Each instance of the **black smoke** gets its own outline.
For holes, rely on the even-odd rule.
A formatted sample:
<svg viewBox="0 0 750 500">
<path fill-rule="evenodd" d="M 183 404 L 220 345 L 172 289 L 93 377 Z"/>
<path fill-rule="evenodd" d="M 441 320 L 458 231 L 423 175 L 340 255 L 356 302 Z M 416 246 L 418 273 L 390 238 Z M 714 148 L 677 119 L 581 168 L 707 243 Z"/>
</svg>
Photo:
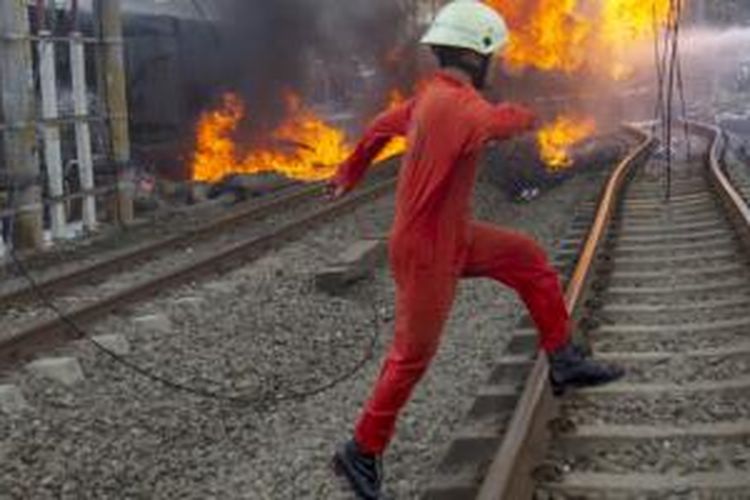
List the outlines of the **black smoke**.
<svg viewBox="0 0 750 500">
<path fill-rule="evenodd" d="M 286 94 L 291 91 L 303 97 L 306 102 L 332 101 L 332 105 L 365 108 L 382 106 L 386 88 L 395 86 L 408 87 L 413 74 L 412 55 L 405 48 L 412 46 L 413 31 L 408 12 L 398 0 L 222 0 L 219 19 L 206 42 L 191 53 L 191 68 L 202 82 L 200 95 L 195 96 L 195 104 L 202 108 L 215 106 L 226 91 L 239 93 L 246 103 L 248 116 L 239 132 L 246 138 L 261 138 L 284 118 L 287 111 Z"/>
</svg>

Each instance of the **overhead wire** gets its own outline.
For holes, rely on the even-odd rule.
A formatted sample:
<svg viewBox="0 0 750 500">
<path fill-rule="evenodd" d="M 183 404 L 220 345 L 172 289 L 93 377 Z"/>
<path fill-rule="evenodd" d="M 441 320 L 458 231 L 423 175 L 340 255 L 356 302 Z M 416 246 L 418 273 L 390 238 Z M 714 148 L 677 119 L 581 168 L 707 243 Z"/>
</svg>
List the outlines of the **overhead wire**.
<svg viewBox="0 0 750 500">
<path fill-rule="evenodd" d="M 689 159 L 690 151 L 689 127 L 687 123 L 688 114 L 684 88 L 684 79 L 680 49 L 681 26 L 683 11 L 683 0 L 669 0 L 669 5 L 667 21 L 664 27 L 663 40 L 663 48 L 660 43 L 659 25 L 657 13 L 657 4 L 655 0 L 653 4 L 654 30 L 654 54 L 657 74 L 656 121 L 652 132 L 661 124 L 661 135 L 665 158 L 665 197 L 668 202 L 671 198 L 674 156 L 672 146 L 674 122 L 675 90 L 677 91 L 681 107 L 682 120 L 684 125 L 686 146 Z"/>
<path fill-rule="evenodd" d="M 660 27 L 657 12 L 657 0 L 652 0 L 653 36 L 654 57 L 657 85 L 657 93 L 654 112 L 654 121 L 652 127 L 652 134 L 655 135 L 658 127 L 662 126 L 663 98 L 663 70 L 661 50 L 660 39 Z"/>
<path fill-rule="evenodd" d="M 672 136 L 673 111 L 677 56 L 679 44 L 679 4 L 678 0 L 670 0 L 670 25 L 669 29 L 670 35 L 669 58 L 669 62 L 666 95 L 666 112 L 665 125 L 666 133 L 665 138 L 666 156 L 667 160 L 666 169 L 667 178 L 666 191 L 666 198 L 668 202 L 671 198 L 673 161 Z"/>
<path fill-rule="evenodd" d="M 687 159 L 692 160 L 692 148 L 689 127 L 688 121 L 689 117 L 685 89 L 685 84 L 683 72 L 683 61 L 681 56 L 678 52 L 677 61 L 677 82 L 679 97 L 681 105 L 681 109 L 684 133 L 685 137 L 686 151 Z"/>
</svg>

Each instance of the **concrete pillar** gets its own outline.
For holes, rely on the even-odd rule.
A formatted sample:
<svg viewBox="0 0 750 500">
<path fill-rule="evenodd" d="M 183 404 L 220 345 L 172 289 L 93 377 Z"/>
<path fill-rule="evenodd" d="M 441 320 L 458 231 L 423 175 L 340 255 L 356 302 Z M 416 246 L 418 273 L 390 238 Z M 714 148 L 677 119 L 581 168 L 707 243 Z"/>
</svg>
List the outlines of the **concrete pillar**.
<svg viewBox="0 0 750 500">
<path fill-rule="evenodd" d="M 128 110 L 126 92 L 126 79 L 124 61 L 124 44 L 122 30 L 121 0 L 96 0 L 95 11 L 97 17 L 100 21 L 101 31 L 100 35 L 104 43 L 103 66 L 99 70 L 103 72 L 102 78 L 109 117 L 109 126 L 112 154 L 118 170 L 118 184 L 116 209 L 118 220 L 126 224 L 133 222 L 133 206 L 134 184 L 130 162 L 131 158 L 128 122 Z"/>
<path fill-rule="evenodd" d="M 60 131 L 60 124 L 53 122 L 59 118 L 55 50 L 55 43 L 50 39 L 51 33 L 47 31 L 39 31 L 38 51 L 42 108 L 42 116 L 45 121 L 43 127 L 44 151 L 49 195 L 52 200 L 49 205 L 53 239 L 63 239 L 67 232 L 67 223 L 65 205 L 62 199 L 64 192 L 62 157 Z"/>
<path fill-rule="evenodd" d="M 70 44 L 71 77 L 73 92 L 74 114 L 79 117 L 88 116 L 89 112 L 87 93 L 86 71 L 84 45 L 81 33 L 74 32 Z M 79 119 L 75 125 L 77 160 L 80 184 L 83 191 L 88 192 L 94 191 L 95 183 L 93 165 L 90 129 L 89 123 Z M 83 222 L 85 230 L 92 231 L 97 229 L 96 198 L 93 194 L 86 194 L 83 199 Z"/>
<path fill-rule="evenodd" d="M 17 187 L 14 200 L 19 212 L 15 219 L 14 236 L 14 246 L 19 249 L 34 249 L 43 247 L 43 236 L 41 190 L 39 185 L 40 169 L 36 144 L 36 108 L 27 4 L 26 0 L 0 0 L 0 92 L 3 115 L 7 128 L 4 133 L 5 158 L 3 160 L 12 183 Z"/>
</svg>

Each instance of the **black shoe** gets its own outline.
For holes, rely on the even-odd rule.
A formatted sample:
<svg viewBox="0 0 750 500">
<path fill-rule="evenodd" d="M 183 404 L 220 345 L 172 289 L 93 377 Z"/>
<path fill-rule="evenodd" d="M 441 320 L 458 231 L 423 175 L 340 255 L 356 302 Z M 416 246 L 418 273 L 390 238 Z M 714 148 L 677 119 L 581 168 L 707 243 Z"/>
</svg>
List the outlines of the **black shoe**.
<svg viewBox="0 0 750 500">
<path fill-rule="evenodd" d="M 362 452 L 354 440 L 350 440 L 335 453 L 333 461 L 336 472 L 341 475 L 345 476 L 359 499 L 366 500 L 381 500 L 382 472 L 381 462 L 379 457 L 367 455 Z"/>
<path fill-rule="evenodd" d="M 595 386 L 612 382 L 624 376 L 624 371 L 621 367 L 601 363 L 587 358 L 582 350 L 571 343 L 553 353 L 549 354 L 550 370 L 550 379 L 554 394 L 558 396 L 562 395 L 567 388 L 575 388 Z"/>
</svg>

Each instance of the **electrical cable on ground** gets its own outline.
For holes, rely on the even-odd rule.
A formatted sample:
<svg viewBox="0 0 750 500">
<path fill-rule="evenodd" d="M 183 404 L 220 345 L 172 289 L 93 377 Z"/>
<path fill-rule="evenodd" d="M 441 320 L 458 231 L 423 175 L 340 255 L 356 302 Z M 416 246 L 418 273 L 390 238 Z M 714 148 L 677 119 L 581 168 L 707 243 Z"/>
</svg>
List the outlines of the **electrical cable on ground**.
<svg viewBox="0 0 750 500">
<path fill-rule="evenodd" d="M 87 331 L 66 315 L 42 289 L 18 256 L 15 249 L 11 243 L 8 251 L 11 261 L 23 278 L 27 282 L 42 305 L 54 313 L 60 321 L 64 323 L 72 334 L 70 338 L 85 340 L 115 362 L 132 372 L 174 391 L 192 395 L 205 399 L 216 400 L 241 406 L 260 405 L 269 405 L 287 402 L 300 402 L 327 392 L 350 380 L 360 372 L 373 360 L 381 330 L 377 300 L 368 301 L 372 309 L 372 334 L 368 341 L 363 357 L 346 372 L 315 388 L 289 392 L 279 395 L 263 395 L 252 397 L 215 392 L 175 381 L 148 368 L 141 366 L 110 350 L 94 340 Z M 12 242 L 16 215 L 10 223 L 11 228 L 9 241 Z"/>
<path fill-rule="evenodd" d="M 13 244 L 17 212 L 9 221 L 8 254 L 14 266 L 33 291 L 40 303 L 54 314 L 70 330 L 72 339 L 83 339 L 121 366 L 151 381 L 162 385 L 172 390 L 206 399 L 216 400 L 243 406 L 263 404 L 273 404 L 305 400 L 332 390 L 357 375 L 374 358 L 378 340 L 381 330 L 377 301 L 373 300 L 368 301 L 372 309 L 372 325 L 373 331 L 362 359 L 341 375 L 315 388 L 289 392 L 279 395 L 265 395 L 250 397 L 215 392 L 175 381 L 129 360 L 98 343 L 90 336 L 86 330 L 74 321 L 63 311 L 47 295 L 31 274 L 29 270 L 19 257 Z M 114 146 L 110 128 L 105 135 L 106 147 L 110 160 L 114 163 Z M 104 96 L 106 114 L 111 118 L 112 114 L 109 104 L 107 83 L 100 80 L 99 83 Z M 105 44 L 103 22 L 99 14 L 97 26 L 98 35 L 102 48 Z M 119 176 L 121 165 L 116 165 L 115 196 L 119 197 L 120 193 Z M 116 220 L 121 229 L 127 229 L 119 209 L 115 209 Z M 100 68 L 104 66 L 103 49 L 99 48 L 97 57 Z M 9 205 L 15 205 L 12 195 L 9 199 Z M 16 188 L 15 182 L 11 187 L 11 192 L 15 192 Z"/>
</svg>

